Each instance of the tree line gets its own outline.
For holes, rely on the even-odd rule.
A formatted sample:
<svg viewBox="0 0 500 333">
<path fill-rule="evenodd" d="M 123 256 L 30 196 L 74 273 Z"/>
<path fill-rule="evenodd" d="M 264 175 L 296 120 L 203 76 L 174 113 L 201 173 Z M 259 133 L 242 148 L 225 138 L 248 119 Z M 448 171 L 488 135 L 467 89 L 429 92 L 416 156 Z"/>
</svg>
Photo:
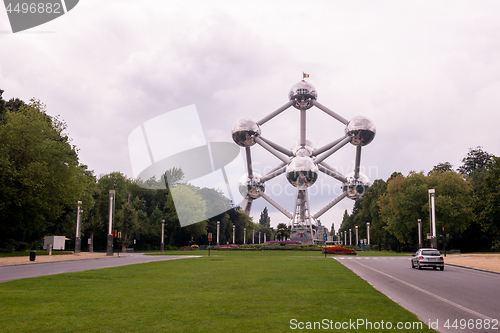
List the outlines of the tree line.
<svg viewBox="0 0 500 333">
<path fill-rule="evenodd" d="M 448 162 L 438 164 L 427 174 L 412 171 L 407 176 L 395 171 L 387 180 L 377 179 L 360 200 L 356 201 L 351 214 L 345 211 L 339 232 L 348 232 L 350 228 L 353 234 L 357 225 L 360 239 L 367 239 L 367 222 L 370 222 L 370 244 L 376 248 L 398 251 L 415 251 L 418 247 L 418 218 L 421 222 L 423 246 L 431 246 L 426 236 L 430 231 L 429 201 L 428 190 L 435 189 L 435 203 L 437 234 L 446 236 L 438 238 L 439 248 L 443 249 L 445 239 L 447 249 L 458 249 L 464 252 L 479 251 L 500 251 L 500 158 L 486 152 L 480 147 L 470 149 L 467 155 L 463 158 L 461 166 L 454 170 L 452 165 Z"/>
<path fill-rule="evenodd" d="M 66 131 L 66 124 L 58 118 L 47 115 L 46 106 L 34 98 L 27 103 L 16 98 L 6 101 L 2 98 L 3 90 L 0 90 L 0 249 L 15 248 L 19 250 L 34 248 L 43 244 L 43 237 L 49 235 L 63 235 L 71 239 L 73 245 L 75 237 L 77 202 L 82 200 L 82 247 L 87 246 L 87 238 L 91 239 L 91 246 L 97 251 L 105 251 L 109 219 L 109 190 L 115 190 L 113 229 L 121 232 L 115 243 L 121 248 L 134 247 L 140 250 L 159 249 L 161 241 L 161 223 L 165 220 L 165 248 L 183 246 L 191 243 L 208 244 L 207 233 L 212 233 L 215 241 L 218 220 L 220 224 L 220 244 L 232 243 L 234 226 L 236 243 L 242 244 L 246 227 L 246 243 L 259 242 L 252 236 L 258 237 L 259 231 L 266 234 L 268 241 L 275 236 L 267 218 L 261 225 L 253 222 L 247 214 L 223 199 L 217 189 L 199 188 L 183 182 L 182 170 L 168 170 L 160 180 L 150 179 L 143 182 L 130 179 L 120 172 L 115 172 L 99 177 L 78 159 L 78 149 L 73 145 Z M 224 211 L 219 207 L 223 205 L 228 209 L 223 213 L 185 227 L 180 226 L 172 197 L 172 190 L 184 200 L 190 200 L 204 212 L 203 216 L 212 216 L 209 210 Z M 160 182 L 167 186 L 158 186 Z M 184 212 L 190 214 L 201 212 Z"/>
<path fill-rule="evenodd" d="M 150 179 L 143 182 L 130 179 L 120 172 L 115 172 L 99 177 L 78 159 L 78 149 L 73 145 L 66 131 L 67 126 L 61 119 L 48 115 L 44 104 L 35 99 L 25 102 L 16 98 L 7 101 L 2 98 L 3 90 L 0 90 L 0 249 L 15 247 L 19 249 L 34 248 L 40 245 L 46 235 L 64 235 L 74 242 L 76 223 L 77 201 L 82 201 L 82 245 L 87 245 L 86 239 L 90 238 L 95 251 L 105 250 L 109 216 L 109 190 L 115 190 L 114 229 L 121 232 L 116 244 L 121 248 L 132 247 L 144 250 L 160 248 L 161 222 L 165 219 L 165 244 L 167 248 L 184 246 L 190 243 L 208 244 L 208 233 L 212 233 L 215 241 L 218 220 L 220 224 L 220 244 L 232 243 L 234 226 L 236 244 L 259 242 L 258 233 L 266 234 L 266 239 L 287 239 L 291 233 L 285 224 L 279 224 L 275 231 L 271 226 L 266 206 L 257 224 L 250 217 L 222 197 L 216 189 L 198 188 L 182 181 L 182 170 L 168 170 L 159 180 Z M 445 226 L 449 247 L 465 251 L 500 250 L 500 159 L 478 147 L 470 150 L 457 170 L 448 162 L 438 164 L 426 175 L 421 172 L 411 172 L 406 177 L 395 171 L 387 180 L 377 179 L 360 200 L 356 201 L 351 214 L 345 211 L 340 232 L 359 227 L 359 239 L 366 238 L 366 223 L 370 222 L 370 242 L 379 248 L 400 251 L 413 251 L 418 246 L 417 219 L 422 220 L 422 230 L 424 237 L 429 229 L 428 189 L 436 189 L 436 217 L 438 230 Z M 181 213 L 212 216 L 211 210 L 226 211 L 201 222 L 184 227 L 180 226 L 172 197 L 173 192 L 187 201 L 192 201 L 198 209 Z M 245 227 L 247 239 L 243 240 Z"/>
</svg>

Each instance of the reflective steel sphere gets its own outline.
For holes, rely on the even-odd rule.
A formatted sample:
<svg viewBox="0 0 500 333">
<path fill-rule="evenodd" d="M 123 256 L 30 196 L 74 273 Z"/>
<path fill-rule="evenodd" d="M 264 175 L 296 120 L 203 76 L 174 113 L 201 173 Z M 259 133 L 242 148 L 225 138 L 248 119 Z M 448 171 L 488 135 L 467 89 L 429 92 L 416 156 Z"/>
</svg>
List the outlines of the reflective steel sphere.
<svg viewBox="0 0 500 333">
<path fill-rule="evenodd" d="M 347 182 L 343 184 L 343 191 L 347 191 L 347 197 L 354 200 L 362 198 L 365 192 L 370 186 L 368 177 L 360 172 L 359 176 L 356 180 L 354 177 L 354 172 L 346 175 Z"/>
<path fill-rule="evenodd" d="M 316 149 L 316 145 L 310 140 L 306 139 L 306 143 L 304 147 L 300 145 L 298 140 L 293 143 L 292 148 L 292 152 L 294 156 L 303 156 L 308 157 L 312 156 L 312 152 Z"/>
<path fill-rule="evenodd" d="M 239 183 L 239 190 L 240 194 L 244 197 L 248 196 L 254 199 L 260 198 L 261 193 L 265 192 L 265 184 L 260 182 L 261 175 L 254 172 L 252 178 L 249 178 L 247 174 L 245 174 L 240 178 Z"/>
<path fill-rule="evenodd" d="M 240 146 L 245 147 L 249 147 L 255 145 L 255 137 L 259 136 L 261 133 L 260 127 L 252 119 L 248 118 L 241 118 L 233 124 L 232 131 L 232 135 L 234 142 Z"/>
<path fill-rule="evenodd" d="M 309 83 L 305 81 L 301 81 L 293 85 L 289 93 L 289 100 L 294 102 L 293 106 L 300 110 L 306 110 L 312 107 L 312 103 L 311 100 L 317 100 L 317 94 L 314 86 Z"/>
<path fill-rule="evenodd" d="M 346 134 L 352 137 L 351 144 L 358 146 L 364 146 L 370 143 L 374 139 L 376 132 L 376 128 L 372 121 L 366 117 L 360 116 L 356 116 L 350 120 L 345 129 Z"/>
<path fill-rule="evenodd" d="M 295 187 L 300 186 L 304 186 L 309 187 L 314 184 L 317 179 L 318 175 L 318 167 L 315 165 L 310 157 L 298 156 L 293 158 L 289 164 L 286 169 L 286 176 L 289 182 Z"/>
</svg>

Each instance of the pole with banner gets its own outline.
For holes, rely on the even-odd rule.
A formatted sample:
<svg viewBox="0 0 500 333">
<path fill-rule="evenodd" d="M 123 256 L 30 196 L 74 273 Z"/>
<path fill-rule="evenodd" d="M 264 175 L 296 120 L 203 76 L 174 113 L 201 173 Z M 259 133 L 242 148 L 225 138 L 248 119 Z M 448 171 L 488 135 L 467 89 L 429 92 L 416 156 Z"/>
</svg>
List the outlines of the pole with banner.
<svg viewBox="0 0 500 333">
<path fill-rule="evenodd" d="M 327 255 L 326 248 L 327 250 L 326 244 L 328 235 L 327 237 L 327 233 L 323 233 L 323 239 L 325 243 L 324 246 L 325 259 L 327 256 Z"/>
<path fill-rule="evenodd" d="M 208 249 L 209 257 L 210 255 L 210 250 L 212 238 L 212 233 L 208 233 L 209 248 Z"/>
</svg>

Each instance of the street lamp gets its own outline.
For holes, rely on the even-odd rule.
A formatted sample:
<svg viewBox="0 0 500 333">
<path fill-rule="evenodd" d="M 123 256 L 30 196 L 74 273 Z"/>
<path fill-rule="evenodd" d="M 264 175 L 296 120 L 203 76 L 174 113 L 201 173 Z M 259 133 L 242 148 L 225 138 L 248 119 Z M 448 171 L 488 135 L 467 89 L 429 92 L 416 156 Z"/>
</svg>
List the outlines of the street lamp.
<svg viewBox="0 0 500 333">
<path fill-rule="evenodd" d="M 358 236 L 358 226 L 355 226 L 356 240 L 356 247 L 359 243 Z"/>
<path fill-rule="evenodd" d="M 369 247 L 370 243 L 370 224 L 371 223 L 367 222 L 367 244 Z"/>
<path fill-rule="evenodd" d="M 220 221 L 217 221 L 217 246 L 219 246 L 220 242 L 219 244 L 219 239 L 220 225 Z"/>
<path fill-rule="evenodd" d="M 74 253 L 80 253 L 81 251 L 81 246 L 80 227 L 81 221 L 80 214 L 82 211 L 81 209 L 82 201 L 78 201 L 77 204 L 77 213 L 76 230 L 75 245 L 75 249 Z"/>
<path fill-rule="evenodd" d="M 349 238 L 350 240 L 349 245 L 352 246 L 352 229 L 349 229 Z"/>
<path fill-rule="evenodd" d="M 437 248 L 436 226 L 435 205 L 435 189 L 429 189 L 428 191 L 430 199 L 429 201 L 430 205 L 430 213 L 431 227 L 432 239 L 431 244 L 433 248 Z"/>
<path fill-rule="evenodd" d="M 422 248 L 421 227 L 421 219 L 416 220 L 418 221 L 418 235 L 419 249 Z"/>
<path fill-rule="evenodd" d="M 164 218 L 161 222 L 162 224 L 162 228 L 161 243 L 161 253 L 165 252 L 164 251 L 164 226 L 165 222 Z"/>
<path fill-rule="evenodd" d="M 246 228 L 244 228 L 244 245 L 246 245 Z"/>
<path fill-rule="evenodd" d="M 235 244 L 235 225 L 233 225 L 233 244 Z"/>
<path fill-rule="evenodd" d="M 109 193 L 109 224 L 108 228 L 107 245 L 107 256 L 113 256 L 113 233 L 112 235 L 113 218 L 114 204 L 115 190 L 110 190 Z"/>
</svg>

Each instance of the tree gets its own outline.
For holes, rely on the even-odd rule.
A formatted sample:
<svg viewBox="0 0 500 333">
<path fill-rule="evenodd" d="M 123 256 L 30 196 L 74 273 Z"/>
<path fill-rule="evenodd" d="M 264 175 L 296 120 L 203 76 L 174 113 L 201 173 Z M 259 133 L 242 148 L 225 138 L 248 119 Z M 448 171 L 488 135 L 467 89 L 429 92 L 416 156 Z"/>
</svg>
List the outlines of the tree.
<svg viewBox="0 0 500 333">
<path fill-rule="evenodd" d="M 470 226 L 471 222 L 475 220 L 473 191 L 469 182 L 465 181 L 461 175 L 453 171 L 433 174 L 427 178 L 428 188 L 434 188 L 436 191 L 436 200 L 435 204 L 436 210 L 436 223 L 438 228 L 445 227 L 446 233 L 451 233 L 450 246 L 456 245 L 460 247 L 461 240 L 462 236 Z M 428 217 L 428 204 L 424 209 Z"/>
<path fill-rule="evenodd" d="M 0 241 L 13 239 L 34 244 L 50 229 L 55 229 L 56 223 L 61 222 L 59 229 L 70 230 L 69 223 L 73 224 L 76 219 L 76 202 L 80 200 L 87 186 L 91 186 L 92 181 L 85 172 L 85 168 L 79 164 L 76 147 L 72 146 L 66 132 L 66 124 L 62 121 L 46 114 L 45 106 L 33 98 L 29 104 L 17 100 L 1 103 L 0 143 Z M 71 213 L 75 218 L 70 219 Z"/>
<path fill-rule="evenodd" d="M 290 236 L 291 235 L 291 231 L 289 227 L 284 223 L 279 223 L 277 226 L 277 239 L 281 241 L 283 240 L 287 240 Z"/>
<path fill-rule="evenodd" d="M 206 219 L 207 206 L 201 195 L 197 193 L 195 189 L 189 186 L 185 185 L 180 185 L 171 189 L 172 197 L 175 197 L 175 207 L 178 218 L 182 226 L 188 225 L 194 223 L 200 222 Z"/>
<path fill-rule="evenodd" d="M 446 162 L 442 163 L 437 164 L 439 165 L 434 166 L 432 170 L 430 172 L 429 170 L 428 176 L 435 172 L 444 172 L 453 171 L 453 165 L 450 164 L 452 163 Z"/>
<path fill-rule="evenodd" d="M 122 252 L 125 252 L 125 249 L 132 243 L 129 241 L 129 237 L 138 227 L 138 214 L 133 205 L 128 203 L 124 205 L 119 211 L 117 217 L 116 229 L 120 230 L 122 235 L 121 242 L 122 248 Z M 140 200 L 137 197 L 136 200 Z"/>
<path fill-rule="evenodd" d="M 413 247 L 416 242 L 417 230 L 417 219 L 422 219 L 425 215 L 423 208 L 427 206 L 428 189 L 425 177 L 422 173 L 411 172 L 408 177 L 398 176 L 389 180 L 387 184 L 387 191 L 380 199 L 380 215 L 382 222 L 386 224 L 386 230 L 394 236 L 398 243 L 398 250 L 400 250 L 399 243 Z"/>
<path fill-rule="evenodd" d="M 266 206 L 262 212 L 261 212 L 259 220 L 259 225 L 264 228 L 270 228 L 270 218 L 268 213 L 267 206 Z"/>
<path fill-rule="evenodd" d="M 482 150 L 482 147 L 479 146 L 474 149 L 470 147 L 469 152 L 466 157 L 462 159 L 463 165 L 458 168 L 457 171 L 469 177 L 475 170 L 485 168 L 488 164 L 492 162 L 493 157 L 494 156 Z"/>
<path fill-rule="evenodd" d="M 493 240 L 493 250 L 498 251 L 500 250 L 500 157 L 494 157 L 493 162 L 488 165 L 488 173 L 485 179 L 484 204 L 484 210 L 481 212 L 479 221 L 483 231 L 489 235 Z"/>
</svg>

